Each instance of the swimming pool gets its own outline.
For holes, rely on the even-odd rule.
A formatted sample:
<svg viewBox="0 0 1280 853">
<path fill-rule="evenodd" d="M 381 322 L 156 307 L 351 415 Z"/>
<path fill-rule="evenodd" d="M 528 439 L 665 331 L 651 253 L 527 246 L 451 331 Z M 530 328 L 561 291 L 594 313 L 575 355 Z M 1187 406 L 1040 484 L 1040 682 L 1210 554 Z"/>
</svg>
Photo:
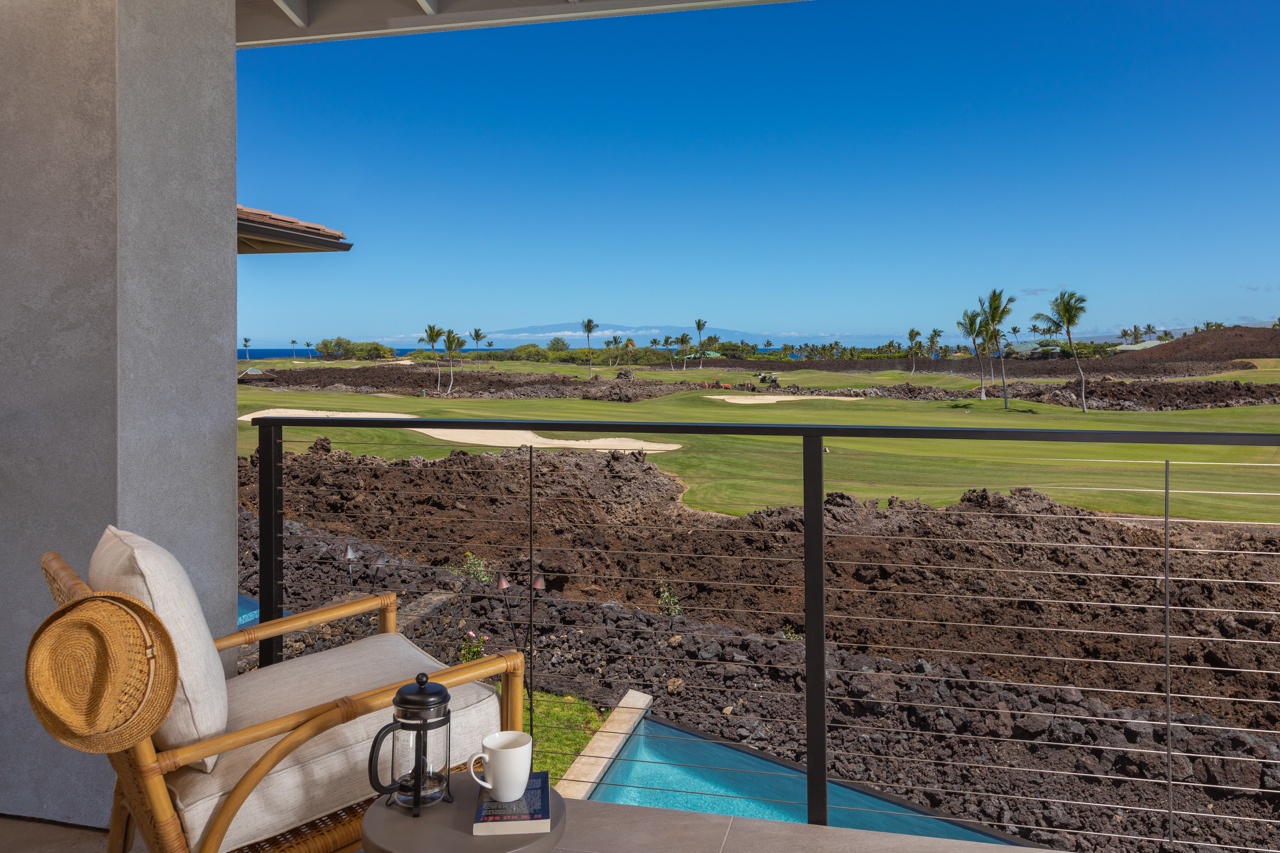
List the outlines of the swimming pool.
<svg viewBox="0 0 1280 853">
<path fill-rule="evenodd" d="M 807 782 L 803 771 L 745 750 L 709 740 L 696 734 L 646 717 L 639 723 L 590 796 L 592 800 L 706 813 L 803 823 L 807 821 L 806 792 Z M 968 841 L 1017 844 L 1010 840 L 968 827 L 848 785 L 828 783 L 829 825 L 840 827 Z"/>
<path fill-rule="evenodd" d="M 237 628 L 240 629 L 255 626 L 259 623 L 260 610 L 258 600 L 240 593 L 237 603 Z M 287 611 L 281 615 L 290 615 Z"/>
</svg>

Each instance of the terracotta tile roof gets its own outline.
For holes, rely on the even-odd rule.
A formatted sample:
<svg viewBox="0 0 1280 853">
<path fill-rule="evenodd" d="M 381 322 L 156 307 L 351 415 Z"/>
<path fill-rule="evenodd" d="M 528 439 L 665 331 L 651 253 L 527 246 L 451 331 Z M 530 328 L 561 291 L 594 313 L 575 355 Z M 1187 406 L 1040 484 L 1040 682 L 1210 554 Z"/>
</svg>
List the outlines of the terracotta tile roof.
<svg viewBox="0 0 1280 853">
<path fill-rule="evenodd" d="M 238 221 L 259 223 L 275 227 L 336 240 L 344 240 L 346 235 L 342 232 L 314 223 L 305 222 L 293 217 L 286 216 L 263 210 L 251 208 L 237 204 L 236 209 Z"/>
</svg>

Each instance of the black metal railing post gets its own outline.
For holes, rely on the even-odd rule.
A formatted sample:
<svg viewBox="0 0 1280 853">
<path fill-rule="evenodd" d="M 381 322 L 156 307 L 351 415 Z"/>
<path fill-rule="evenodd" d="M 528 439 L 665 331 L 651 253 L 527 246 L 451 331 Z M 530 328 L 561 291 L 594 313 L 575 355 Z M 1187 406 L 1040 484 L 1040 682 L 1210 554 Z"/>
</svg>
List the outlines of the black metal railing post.
<svg viewBox="0 0 1280 853">
<path fill-rule="evenodd" d="M 1171 604 L 1172 589 L 1171 576 L 1170 488 L 1171 482 L 1171 461 L 1166 459 L 1164 466 L 1163 566 L 1164 570 L 1164 655 L 1165 745 L 1167 796 L 1167 820 L 1166 831 L 1168 843 L 1171 847 L 1176 843 L 1174 786 L 1172 757 L 1173 753 L 1172 689 Z"/>
<path fill-rule="evenodd" d="M 528 647 L 526 660 L 527 692 L 529 703 L 529 733 L 534 736 L 535 708 L 535 634 L 534 617 L 536 600 L 535 595 L 534 504 L 535 450 L 530 442 L 528 461 L 528 586 L 529 606 Z"/>
<path fill-rule="evenodd" d="M 264 423 L 259 426 L 259 452 L 258 467 L 259 489 L 259 618 L 262 623 L 283 616 L 283 442 L 282 437 L 283 427 L 278 424 Z M 283 637 L 271 637 L 259 641 L 259 667 L 281 662 L 283 654 Z"/>
<path fill-rule="evenodd" d="M 803 442 L 804 591 L 806 682 L 805 693 L 806 751 L 808 824 L 828 825 L 825 629 L 825 591 L 823 435 L 804 435 Z"/>
</svg>

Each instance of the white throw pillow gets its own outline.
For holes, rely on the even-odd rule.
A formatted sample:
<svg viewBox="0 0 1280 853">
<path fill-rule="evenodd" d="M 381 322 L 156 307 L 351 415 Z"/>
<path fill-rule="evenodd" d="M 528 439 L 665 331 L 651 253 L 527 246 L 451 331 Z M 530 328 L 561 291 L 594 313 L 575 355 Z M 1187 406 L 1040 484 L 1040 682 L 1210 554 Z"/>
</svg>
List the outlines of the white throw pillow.
<svg viewBox="0 0 1280 853">
<path fill-rule="evenodd" d="M 165 549 L 142 537 L 108 526 L 90 560 L 88 584 L 93 590 L 119 592 L 135 597 L 151 609 L 169 631 L 175 647 L 178 665 L 178 683 L 172 710 L 154 737 L 159 749 L 172 749 L 225 733 L 228 715 L 227 688 L 220 659 L 197 596 L 184 569 L 177 559 Z M 217 757 L 213 756 L 190 765 L 206 772 L 213 771 Z"/>
</svg>

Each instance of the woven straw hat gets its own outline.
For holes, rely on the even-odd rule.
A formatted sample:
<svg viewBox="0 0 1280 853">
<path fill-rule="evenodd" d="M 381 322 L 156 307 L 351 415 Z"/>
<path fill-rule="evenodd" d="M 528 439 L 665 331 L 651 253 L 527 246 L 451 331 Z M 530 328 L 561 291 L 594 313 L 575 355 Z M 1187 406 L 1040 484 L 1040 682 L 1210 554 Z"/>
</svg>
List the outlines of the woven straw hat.
<svg viewBox="0 0 1280 853">
<path fill-rule="evenodd" d="M 121 594 L 104 592 L 77 599 L 57 609 L 37 630 L 27 650 L 26 681 L 30 704 L 43 727 L 62 743 L 88 753 L 109 753 L 121 751 L 152 735 L 165 720 L 173 701 L 177 680 L 177 658 L 170 635 L 152 611 L 136 599 Z"/>
</svg>

